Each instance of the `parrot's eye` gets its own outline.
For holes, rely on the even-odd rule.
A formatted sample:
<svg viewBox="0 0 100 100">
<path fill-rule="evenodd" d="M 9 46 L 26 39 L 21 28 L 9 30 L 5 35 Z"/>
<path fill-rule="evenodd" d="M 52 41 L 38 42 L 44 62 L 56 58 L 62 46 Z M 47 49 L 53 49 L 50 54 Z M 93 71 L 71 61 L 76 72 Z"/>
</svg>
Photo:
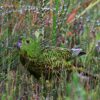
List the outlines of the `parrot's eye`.
<svg viewBox="0 0 100 100">
<path fill-rule="evenodd" d="M 28 40 L 26 40 L 26 43 L 29 44 L 31 42 Z"/>
</svg>

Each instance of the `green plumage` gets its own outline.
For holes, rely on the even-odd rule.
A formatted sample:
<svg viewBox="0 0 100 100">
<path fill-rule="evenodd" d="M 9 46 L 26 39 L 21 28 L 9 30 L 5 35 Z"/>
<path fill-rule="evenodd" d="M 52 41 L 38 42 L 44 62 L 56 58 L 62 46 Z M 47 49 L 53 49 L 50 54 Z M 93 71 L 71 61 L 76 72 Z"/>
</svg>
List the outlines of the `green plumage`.
<svg viewBox="0 0 100 100">
<path fill-rule="evenodd" d="M 67 69 L 71 69 L 72 65 L 68 62 L 72 57 L 72 52 L 71 52 L 65 48 L 55 47 L 46 47 L 48 46 L 43 47 L 42 48 L 41 43 L 39 39 L 27 38 L 22 38 L 21 42 L 20 51 L 20 59 L 25 68 L 38 79 L 40 78 L 42 74 L 47 77 L 53 73 L 54 72 L 59 72 L 60 70 L 65 68 L 67 71 Z"/>
</svg>

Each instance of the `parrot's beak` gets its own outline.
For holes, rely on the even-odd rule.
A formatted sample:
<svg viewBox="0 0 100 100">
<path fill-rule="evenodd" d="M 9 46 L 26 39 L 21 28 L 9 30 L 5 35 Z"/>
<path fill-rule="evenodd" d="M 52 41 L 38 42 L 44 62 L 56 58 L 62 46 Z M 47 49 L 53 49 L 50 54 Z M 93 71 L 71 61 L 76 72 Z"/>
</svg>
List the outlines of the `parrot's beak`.
<svg viewBox="0 0 100 100">
<path fill-rule="evenodd" d="M 16 45 L 19 50 L 21 46 L 21 42 L 17 42 L 17 45 Z"/>
<path fill-rule="evenodd" d="M 20 39 L 19 39 L 16 45 L 16 46 L 19 50 L 22 44 L 22 40 Z"/>
</svg>

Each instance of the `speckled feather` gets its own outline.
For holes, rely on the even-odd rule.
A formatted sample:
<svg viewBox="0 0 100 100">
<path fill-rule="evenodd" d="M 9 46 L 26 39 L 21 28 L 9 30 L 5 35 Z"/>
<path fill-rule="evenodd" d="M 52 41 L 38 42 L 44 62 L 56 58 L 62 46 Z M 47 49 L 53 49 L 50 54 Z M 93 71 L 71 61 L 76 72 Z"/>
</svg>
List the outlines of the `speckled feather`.
<svg viewBox="0 0 100 100">
<path fill-rule="evenodd" d="M 40 78 L 42 74 L 47 77 L 55 71 L 59 72 L 61 69 L 65 68 L 67 70 L 71 69 L 72 65 L 69 62 L 69 61 L 72 57 L 71 58 L 72 54 L 69 50 L 65 49 L 67 48 L 53 47 L 41 47 L 41 43 L 40 43 L 39 39 L 26 38 L 22 38 L 20 49 L 20 58 L 21 62 L 28 71 L 32 74 L 38 79 Z"/>
</svg>

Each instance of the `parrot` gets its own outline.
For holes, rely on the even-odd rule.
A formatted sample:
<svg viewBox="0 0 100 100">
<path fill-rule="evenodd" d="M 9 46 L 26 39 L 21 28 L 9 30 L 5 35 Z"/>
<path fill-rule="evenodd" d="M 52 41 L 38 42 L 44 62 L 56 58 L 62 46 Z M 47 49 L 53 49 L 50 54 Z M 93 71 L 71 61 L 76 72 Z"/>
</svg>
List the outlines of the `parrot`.
<svg viewBox="0 0 100 100">
<path fill-rule="evenodd" d="M 61 69 L 69 70 L 73 69 L 72 65 L 71 65 L 70 61 L 78 56 L 80 56 L 86 54 L 81 48 L 72 48 L 71 50 L 69 49 L 60 47 L 43 45 L 42 47 L 42 43 L 43 44 L 40 40 L 41 39 L 35 38 L 34 38 L 27 36 L 29 37 L 22 37 L 18 40 L 17 44 L 17 48 L 19 49 L 20 60 L 25 69 L 31 73 L 29 74 L 31 74 L 37 79 L 41 79 L 39 78 L 43 75 L 47 80 L 50 76 L 51 78 L 51 75 L 55 73 L 57 74 L 61 72 L 63 70 Z"/>
</svg>

